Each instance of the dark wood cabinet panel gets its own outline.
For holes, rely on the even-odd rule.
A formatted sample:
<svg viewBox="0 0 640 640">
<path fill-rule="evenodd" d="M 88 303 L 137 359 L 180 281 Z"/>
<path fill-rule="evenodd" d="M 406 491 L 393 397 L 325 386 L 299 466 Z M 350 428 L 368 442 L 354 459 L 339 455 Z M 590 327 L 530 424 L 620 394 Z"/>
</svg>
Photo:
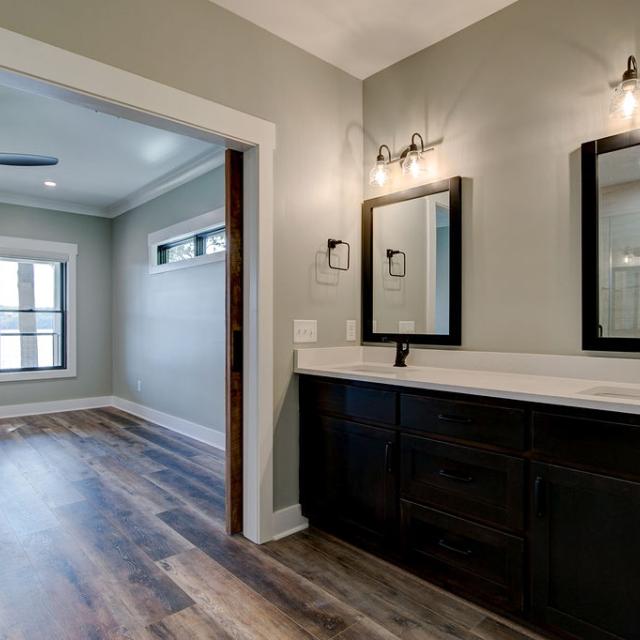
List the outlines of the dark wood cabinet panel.
<svg viewBox="0 0 640 640">
<path fill-rule="evenodd" d="M 525 411 L 521 409 L 502 407 L 494 405 L 409 394 L 400 394 L 400 418 L 402 426 L 438 435 L 518 450 L 525 449 Z"/>
<path fill-rule="evenodd" d="M 463 446 L 440 442 L 426 438 L 401 434 L 401 497 L 437 507 L 462 516 L 478 519 L 490 524 L 522 531 L 524 524 L 525 479 L 525 460 L 501 454 L 487 452 Z"/>
<path fill-rule="evenodd" d="M 305 376 L 301 381 L 301 501 L 304 514 L 316 525 L 363 546 L 452 591 L 561 637 L 583 640 L 640 640 L 640 423 L 640 417 L 634 415 L 417 390 L 372 383 L 350 383 Z"/>
<path fill-rule="evenodd" d="M 302 405 L 310 407 L 319 412 L 335 414 L 368 422 L 392 425 L 397 425 L 397 392 L 366 386 L 362 386 L 325 381 L 312 378 L 301 380 L 301 387 Z"/>
<path fill-rule="evenodd" d="M 452 515 L 401 499 L 401 537 L 405 562 L 427 577 L 482 602 L 489 602 L 503 610 L 522 611 L 524 606 L 523 591 L 524 543 L 522 538 L 503 533 Z"/>
<path fill-rule="evenodd" d="M 370 546 L 384 547 L 390 544 L 396 530 L 397 514 L 396 474 L 397 460 L 396 433 L 391 430 L 363 425 L 334 417 L 318 416 L 306 421 L 304 439 L 306 451 L 301 464 L 301 473 L 303 477 L 303 493 L 302 497 L 303 513 L 315 521 L 337 531 L 346 533 L 351 539 L 357 539 Z"/>
<path fill-rule="evenodd" d="M 532 514 L 531 519 L 533 616 L 536 623 L 569 633 L 582 640 L 640 640 L 640 484 L 536 462 L 532 466 Z"/>
<path fill-rule="evenodd" d="M 610 419 L 597 419 L 581 415 L 571 415 L 534 411 L 532 419 L 533 429 L 532 441 L 534 455 L 560 461 L 564 464 L 575 464 L 599 472 L 624 475 L 633 479 L 640 479 L 640 426 Z"/>
</svg>

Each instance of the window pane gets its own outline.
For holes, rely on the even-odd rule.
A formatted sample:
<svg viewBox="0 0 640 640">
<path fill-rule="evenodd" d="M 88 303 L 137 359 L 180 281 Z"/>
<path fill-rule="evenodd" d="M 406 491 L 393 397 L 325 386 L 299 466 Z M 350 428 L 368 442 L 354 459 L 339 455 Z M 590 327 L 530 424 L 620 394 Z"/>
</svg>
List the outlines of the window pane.
<svg viewBox="0 0 640 640">
<path fill-rule="evenodd" d="M 205 254 L 212 254 L 221 252 L 226 250 L 226 234 L 225 229 L 220 229 L 205 236 Z"/>
<path fill-rule="evenodd" d="M 2 258 L 0 256 L 0 309 L 37 309 L 61 309 L 62 294 L 61 287 L 61 277 L 62 263 Z"/>
<path fill-rule="evenodd" d="M 63 263 L 52 261 L 0 257 L 0 370 L 14 370 L 59 367 L 63 365 L 64 326 L 63 303 Z"/>
<path fill-rule="evenodd" d="M 0 370 L 47 368 L 60 366 L 61 343 L 59 334 L 28 336 L 16 334 L 17 335 L 0 335 Z"/>
<path fill-rule="evenodd" d="M 18 264 L 16 261 L 0 260 L 0 308 L 17 308 L 19 303 L 18 288 Z"/>
<path fill-rule="evenodd" d="M 179 243 L 177 243 L 170 246 L 166 246 L 162 249 L 165 257 L 164 263 L 173 263 L 194 258 L 196 254 L 196 245 L 194 237 Z"/>
<path fill-rule="evenodd" d="M 38 309 L 61 309 L 60 301 L 61 297 L 60 284 L 60 275 L 61 263 L 51 263 L 40 262 L 33 265 L 34 275 L 34 295 L 35 303 L 34 307 Z"/>
<path fill-rule="evenodd" d="M 24 313 L 0 311 L 0 370 L 30 368 L 57 367 L 62 365 L 63 325 L 63 317 L 62 313 L 39 312 L 35 313 Z"/>
</svg>

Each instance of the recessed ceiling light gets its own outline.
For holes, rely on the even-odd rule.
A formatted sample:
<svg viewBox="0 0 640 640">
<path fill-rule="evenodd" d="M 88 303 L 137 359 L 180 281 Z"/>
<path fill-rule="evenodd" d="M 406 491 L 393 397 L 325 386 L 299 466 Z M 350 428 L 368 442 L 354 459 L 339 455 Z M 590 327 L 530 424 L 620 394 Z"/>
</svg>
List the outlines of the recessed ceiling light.
<svg viewBox="0 0 640 640">
<path fill-rule="evenodd" d="M 44 184 L 45 187 L 54 188 L 58 185 L 57 184 L 55 181 L 49 180 L 45 180 L 43 184 Z"/>
</svg>

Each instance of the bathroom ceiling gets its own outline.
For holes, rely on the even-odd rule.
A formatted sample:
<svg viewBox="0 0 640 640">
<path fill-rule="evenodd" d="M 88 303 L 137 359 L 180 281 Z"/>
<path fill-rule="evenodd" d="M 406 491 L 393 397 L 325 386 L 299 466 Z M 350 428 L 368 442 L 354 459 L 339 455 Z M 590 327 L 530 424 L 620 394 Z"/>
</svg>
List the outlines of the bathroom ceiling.
<svg viewBox="0 0 640 640">
<path fill-rule="evenodd" d="M 217 4 L 355 76 L 363 79 L 406 57 L 427 47 L 511 4 L 516 0 L 210 0 Z"/>
<path fill-rule="evenodd" d="M 220 147 L 203 141 L 141 124 L 55 99 L 11 88 L 0 86 L 0 152 L 52 155 L 59 158 L 59 165 L 46 167 L 22 167 L 0 166 L 0 201 L 49 209 L 109 217 L 113 217 L 191 179 L 222 163 L 224 150 Z M 44 181 L 56 182 L 55 188 L 45 186 Z"/>
</svg>

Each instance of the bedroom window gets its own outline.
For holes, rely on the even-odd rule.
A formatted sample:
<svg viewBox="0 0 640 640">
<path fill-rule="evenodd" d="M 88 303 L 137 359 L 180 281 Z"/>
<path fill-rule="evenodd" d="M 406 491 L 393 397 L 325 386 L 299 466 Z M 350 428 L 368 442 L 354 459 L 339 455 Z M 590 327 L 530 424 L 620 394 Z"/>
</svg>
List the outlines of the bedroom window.
<svg viewBox="0 0 640 640">
<path fill-rule="evenodd" d="M 77 249 L 74 245 L 0 237 L 0 380 L 22 380 L 75 375 L 75 333 L 75 307 L 70 319 L 70 300 L 75 301 L 75 278 L 75 257 Z"/>
</svg>

